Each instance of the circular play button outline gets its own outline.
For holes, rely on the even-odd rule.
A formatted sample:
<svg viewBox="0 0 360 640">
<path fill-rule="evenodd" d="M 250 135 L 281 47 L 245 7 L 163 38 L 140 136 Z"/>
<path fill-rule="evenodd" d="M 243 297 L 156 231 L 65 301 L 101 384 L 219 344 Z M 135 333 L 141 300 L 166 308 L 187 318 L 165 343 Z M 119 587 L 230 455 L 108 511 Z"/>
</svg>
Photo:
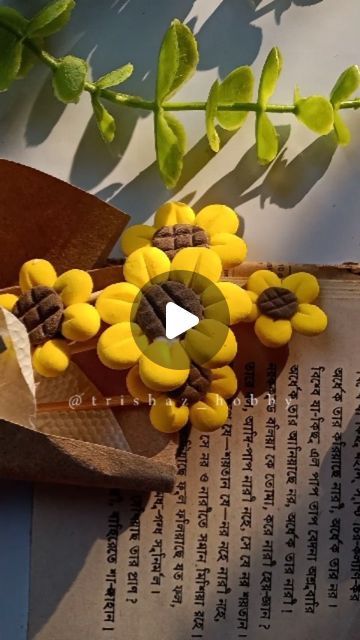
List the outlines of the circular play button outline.
<svg viewBox="0 0 360 640">
<path fill-rule="evenodd" d="M 169 273 L 161 274 L 142 287 L 132 304 L 131 319 L 133 337 L 141 352 L 155 364 L 171 369 L 183 370 L 187 366 L 183 358 L 172 357 L 174 353 L 179 353 L 179 349 L 174 349 L 175 344 L 180 342 L 189 359 L 204 367 L 220 350 L 227 339 L 230 321 L 230 315 L 227 301 L 217 283 L 196 272 L 183 270 L 174 270 Z M 187 308 L 181 304 L 179 293 L 181 286 L 177 285 L 176 298 L 172 299 L 168 293 L 164 294 L 162 286 L 169 282 L 182 283 L 184 292 L 191 290 L 200 302 L 202 310 L 202 318 L 191 312 L 188 298 L 186 304 Z M 150 324 L 152 318 L 151 314 L 147 317 L 147 321 L 140 323 L 137 316 L 143 296 L 151 299 L 155 306 L 154 311 L 154 320 L 162 334 L 155 336 Z M 149 340 L 149 345 L 145 350 L 138 332 L 134 330 L 139 325 Z M 169 326 L 170 322 L 177 323 L 177 326 Z M 187 292 L 186 297 L 191 299 L 192 295 Z M 157 297 L 161 299 L 161 304 L 157 304 Z"/>
</svg>

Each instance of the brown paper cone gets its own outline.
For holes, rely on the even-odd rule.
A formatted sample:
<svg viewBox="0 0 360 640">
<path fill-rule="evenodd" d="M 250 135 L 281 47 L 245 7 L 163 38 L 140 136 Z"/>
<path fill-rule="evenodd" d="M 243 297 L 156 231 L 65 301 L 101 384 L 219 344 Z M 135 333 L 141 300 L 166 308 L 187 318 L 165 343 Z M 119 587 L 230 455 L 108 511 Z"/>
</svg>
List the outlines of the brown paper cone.
<svg viewBox="0 0 360 640">
<path fill-rule="evenodd" d="M 33 258 L 47 258 L 59 272 L 75 267 L 87 270 L 99 264 L 103 264 L 128 221 L 128 216 L 93 196 L 58 179 L 26 166 L 5 160 L 0 160 L 0 180 L 1 184 L 0 199 L 0 283 L 2 287 L 14 285 L 18 279 L 19 267 L 27 260 Z"/>
<path fill-rule="evenodd" d="M 174 465 L 134 454 L 104 446 L 62 437 L 45 435 L 1 420 L 0 427 L 0 476 L 20 480 L 88 486 L 122 488 L 131 490 L 144 491 L 156 490 L 161 491 L 171 491 L 174 483 Z"/>
<path fill-rule="evenodd" d="M 116 414 L 107 409 L 102 411 L 44 414 L 33 420 L 31 415 L 25 427 L 12 423 L 11 405 L 5 419 L 0 421 L 0 476 L 24 480 L 143 490 L 171 491 L 174 483 L 177 439 L 157 432 L 150 425 L 148 407 L 116 409 Z M 0 285 L 4 290 L 17 290 L 18 273 L 22 262 L 32 258 L 45 258 L 51 261 L 59 272 L 74 267 L 89 270 L 96 265 L 103 263 L 128 221 L 128 216 L 88 194 L 48 175 L 16 163 L 0 160 L 0 176 L 2 187 L 0 198 L 0 237 L 2 249 L 0 256 Z M 37 391 L 39 397 L 49 399 L 49 393 L 56 400 L 68 400 L 69 394 L 93 391 L 94 395 L 109 394 L 124 387 L 124 377 L 111 371 L 104 376 L 103 368 L 93 353 L 79 355 L 80 371 L 75 364 L 61 382 L 43 381 Z M 115 266 L 93 271 L 95 289 L 101 289 L 109 284 L 122 279 L 122 267 Z M 108 380 L 109 386 L 96 387 L 96 381 Z"/>
</svg>

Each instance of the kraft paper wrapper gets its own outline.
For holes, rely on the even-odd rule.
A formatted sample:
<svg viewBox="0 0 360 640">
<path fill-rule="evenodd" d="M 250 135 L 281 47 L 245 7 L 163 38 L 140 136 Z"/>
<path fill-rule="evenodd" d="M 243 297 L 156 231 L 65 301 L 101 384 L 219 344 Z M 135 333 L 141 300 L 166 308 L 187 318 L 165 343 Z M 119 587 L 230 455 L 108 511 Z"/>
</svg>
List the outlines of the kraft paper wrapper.
<svg viewBox="0 0 360 640">
<path fill-rule="evenodd" d="M 26 261 L 33 258 L 47 258 L 59 272 L 72 268 L 89 269 L 103 264 L 129 220 L 129 216 L 95 197 L 58 179 L 26 166 L 6 160 L 0 160 L 0 242 L 1 246 L 0 265 L 0 287 L 12 286 L 17 282 L 19 267 Z"/>
<path fill-rule="evenodd" d="M 95 382 L 104 378 L 101 366 L 93 354 L 79 359 L 80 367 L 73 363 L 67 374 L 56 380 L 33 379 L 29 343 L 21 325 L 12 315 L 4 311 L 0 316 L 0 334 L 13 344 L 0 357 L 0 476 L 23 480 L 143 490 L 171 490 L 174 482 L 177 440 L 154 431 L 149 423 L 148 408 L 118 410 L 116 414 L 109 410 L 35 415 L 35 388 L 38 402 L 64 401 L 77 394 L 101 396 L 101 390 L 106 396 L 124 386 L 124 377 L 118 374 L 112 376 L 110 388 L 99 389 Z M 18 292 L 18 273 L 22 263 L 31 258 L 45 258 L 52 262 L 59 273 L 71 268 L 91 269 L 102 265 L 129 220 L 129 216 L 79 189 L 41 172 L 14 162 L 0 160 L 0 176 L 2 187 L 0 197 L 0 285 L 3 291 Z M 123 277 L 120 267 L 110 267 L 93 272 L 95 290 L 99 290 Z"/>
<path fill-rule="evenodd" d="M 73 410 L 36 414 L 36 403 L 69 402 L 74 398 L 97 398 L 126 394 L 125 374 L 108 370 L 99 362 L 95 350 L 76 355 L 67 372 L 58 378 L 48 379 L 37 376 L 34 382 L 29 341 L 23 325 L 9 312 L 2 310 L 0 314 L 0 332 L 6 345 L 10 340 L 11 346 L 0 356 L 0 380 L 4 381 L 0 402 L 0 418 L 14 424 L 3 424 L 0 429 L 0 476 L 46 482 L 57 482 L 84 485 L 118 487 L 141 490 L 171 490 L 174 482 L 177 439 L 158 432 L 152 428 L 149 419 L 149 408 L 121 407 L 112 411 L 107 409 L 90 411 Z M 111 282 L 121 279 L 121 267 L 110 267 L 94 271 L 94 283 L 102 288 Z"/>
</svg>

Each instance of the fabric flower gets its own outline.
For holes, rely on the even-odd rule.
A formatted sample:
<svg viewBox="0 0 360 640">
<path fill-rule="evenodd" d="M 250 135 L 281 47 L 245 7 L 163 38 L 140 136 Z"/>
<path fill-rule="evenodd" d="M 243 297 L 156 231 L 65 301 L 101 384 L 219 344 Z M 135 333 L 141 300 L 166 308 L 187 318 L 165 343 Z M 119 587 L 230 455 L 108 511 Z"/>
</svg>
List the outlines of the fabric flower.
<svg viewBox="0 0 360 640">
<path fill-rule="evenodd" d="M 193 365 L 190 369 L 190 373 L 185 384 L 168 394 L 162 394 L 155 392 L 144 384 L 139 374 L 139 366 L 136 365 L 129 370 L 126 380 L 127 389 L 132 397 L 138 401 L 151 405 L 150 412 L 150 420 L 153 427 L 162 432 L 173 433 L 183 428 L 190 421 L 193 427 L 201 431 L 212 431 L 222 426 L 228 418 L 228 406 L 226 401 L 235 395 L 238 385 L 236 376 L 231 366 L 226 366 L 215 369 L 206 369 Z"/>
<path fill-rule="evenodd" d="M 182 249 L 186 247 L 208 247 L 217 253 L 225 270 L 240 264 L 245 258 L 247 253 L 247 246 L 243 239 L 236 235 L 239 225 L 239 220 L 235 211 L 227 206 L 223 205 L 210 205 L 205 207 L 196 215 L 191 207 L 184 203 L 178 202 L 168 202 L 161 206 L 155 214 L 154 226 L 144 225 L 135 225 L 124 231 L 120 240 L 121 248 L 126 257 L 141 247 L 152 246 L 161 249 L 171 259 Z"/>
<path fill-rule="evenodd" d="M 54 268 L 49 261 L 41 259 L 35 259 L 27 262 L 21 267 L 19 278 L 21 293 L 19 297 L 9 294 L 0 294 L 0 305 L 11 311 L 26 327 L 33 350 L 33 366 L 38 373 L 46 377 L 54 377 L 64 372 L 70 363 L 70 343 L 77 341 L 82 342 L 93 338 L 99 331 L 101 322 L 99 314 L 95 307 L 87 302 L 90 298 L 93 290 L 93 284 L 91 276 L 87 272 L 77 269 L 71 269 L 58 277 Z"/>
<path fill-rule="evenodd" d="M 286 345 L 290 340 L 294 330 L 304 335 L 313 336 L 320 334 L 326 329 L 328 322 L 326 314 L 317 306 L 311 303 L 318 297 L 320 289 L 318 281 L 315 276 L 305 272 L 294 273 L 281 280 L 275 273 L 269 270 L 257 270 L 248 278 L 247 289 L 252 301 L 252 311 L 246 320 L 255 322 L 255 332 L 260 341 L 266 346 L 274 348 Z"/>
<path fill-rule="evenodd" d="M 124 281 L 107 287 L 98 297 L 96 307 L 103 321 L 111 325 L 101 335 L 98 341 L 98 355 L 102 363 L 109 368 L 121 370 L 130 369 L 137 365 L 138 377 L 145 389 L 166 396 L 191 382 L 194 366 L 201 371 L 212 371 L 225 366 L 233 360 L 237 351 L 237 340 L 229 326 L 244 320 L 252 310 L 251 299 L 246 291 L 232 282 L 220 281 L 222 266 L 219 256 L 208 249 L 191 247 L 180 250 L 171 262 L 164 252 L 155 247 L 143 247 L 133 252 L 124 263 Z M 173 302 L 199 317 L 199 323 L 178 339 L 170 340 L 166 339 L 166 304 Z M 193 419 L 195 403 L 179 412 L 175 402 L 170 400 L 166 425 L 174 424 L 174 429 L 180 424 L 186 423 L 189 416 Z M 159 425 L 160 411 L 158 407 L 151 412 L 155 422 Z M 209 412 L 214 399 L 209 391 Z M 200 425 L 200 419 L 194 419 Z"/>
</svg>

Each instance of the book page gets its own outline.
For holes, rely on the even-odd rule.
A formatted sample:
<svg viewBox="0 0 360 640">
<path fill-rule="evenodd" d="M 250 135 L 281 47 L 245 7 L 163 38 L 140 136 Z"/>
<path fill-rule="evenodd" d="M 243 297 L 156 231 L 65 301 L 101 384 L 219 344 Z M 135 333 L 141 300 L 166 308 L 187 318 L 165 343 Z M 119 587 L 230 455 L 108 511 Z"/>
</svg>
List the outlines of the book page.
<svg viewBox="0 0 360 640">
<path fill-rule="evenodd" d="M 288 640 L 358 640 L 360 620 L 360 335 L 360 279 L 342 279 L 340 272 L 334 279 L 321 279 L 322 294 L 318 304 L 329 314 L 329 330 L 315 339 L 295 335 L 288 350 L 265 350 L 254 338 L 252 327 L 243 325 L 238 332 L 239 352 L 236 362 L 240 390 L 232 402 L 228 423 L 215 434 L 192 431 L 183 440 L 178 459 L 178 475 L 174 494 L 122 494 L 117 490 L 107 491 L 43 486 L 36 490 L 33 520 L 29 640 L 116 640 L 123 637 L 136 640 L 219 640 L 277 640 L 280 634 Z"/>
</svg>

